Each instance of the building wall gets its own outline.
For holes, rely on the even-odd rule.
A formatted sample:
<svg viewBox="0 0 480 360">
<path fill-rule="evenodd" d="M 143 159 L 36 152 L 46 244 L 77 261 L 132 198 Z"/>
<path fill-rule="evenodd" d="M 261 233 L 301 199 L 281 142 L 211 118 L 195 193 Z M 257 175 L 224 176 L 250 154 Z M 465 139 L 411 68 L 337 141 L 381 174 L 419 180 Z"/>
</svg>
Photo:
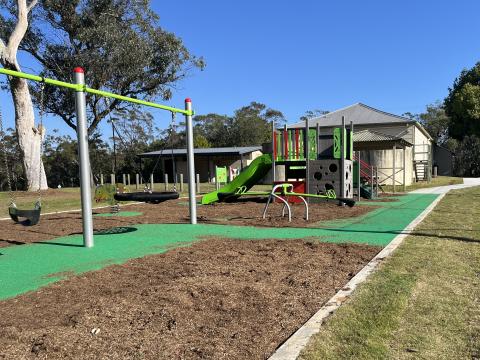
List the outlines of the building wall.
<svg viewBox="0 0 480 360">
<path fill-rule="evenodd" d="M 453 154 L 448 150 L 442 147 L 435 145 L 433 149 L 433 158 L 434 156 L 433 165 L 437 167 L 437 176 L 453 176 Z"/>
<path fill-rule="evenodd" d="M 425 134 L 416 126 L 412 124 L 390 124 L 386 125 L 378 124 L 361 125 L 355 126 L 354 122 L 354 132 L 365 130 L 377 131 L 384 134 L 402 138 L 410 143 L 415 144 L 415 146 L 406 149 L 406 174 L 406 185 L 410 185 L 415 181 L 414 160 L 428 159 L 428 155 L 413 154 L 415 151 L 420 152 L 426 152 L 431 142 Z M 362 151 L 363 160 L 367 161 L 370 165 L 379 167 L 384 174 L 379 174 L 380 180 L 389 185 L 393 185 L 393 179 L 385 180 L 393 174 L 393 148 L 386 150 L 376 150 Z M 397 149 L 396 158 L 396 167 L 402 167 L 403 161 L 402 149 Z M 334 127 L 320 127 L 320 134 L 333 134 Z M 396 180 L 403 182 L 403 170 L 396 175 Z"/>
<path fill-rule="evenodd" d="M 361 151 L 361 159 L 373 166 L 378 167 L 378 171 L 379 183 L 383 185 L 393 185 L 393 149 L 387 150 L 373 150 Z M 405 150 L 405 185 L 411 185 L 414 180 L 413 161 L 413 152 L 412 147 L 407 147 Z M 404 170 L 398 171 L 401 168 L 403 168 L 403 149 L 396 149 L 395 158 L 395 167 L 397 172 L 395 176 L 395 181 L 396 185 L 403 185 Z"/>
<path fill-rule="evenodd" d="M 226 156 L 222 155 L 218 156 L 199 156 L 195 157 L 195 172 L 200 175 L 200 182 L 205 182 L 214 181 L 215 175 L 215 166 L 224 167 L 232 167 L 241 171 L 242 167 L 247 167 L 256 158 L 262 155 L 262 151 L 254 151 L 243 156 L 243 163 L 238 155 L 232 156 Z M 179 182 L 180 174 L 184 174 L 184 182 L 188 182 L 188 168 L 186 158 L 176 158 L 176 170 Z M 157 179 L 159 180 L 163 183 L 163 179 Z M 173 182 L 170 176 L 169 181 Z"/>
<path fill-rule="evenodd" d="M 414 142 L 413 140 L 414 148 L 414 160 L 429 160 L 429 155 L 432 160 L 431 154 L 431 149 L 432 141 L 428 139 L 428 137 L 416 127 L 414 127 Z M 430 153 L 430 155 L 428 154 L 426 153 Z"/>
</svg>

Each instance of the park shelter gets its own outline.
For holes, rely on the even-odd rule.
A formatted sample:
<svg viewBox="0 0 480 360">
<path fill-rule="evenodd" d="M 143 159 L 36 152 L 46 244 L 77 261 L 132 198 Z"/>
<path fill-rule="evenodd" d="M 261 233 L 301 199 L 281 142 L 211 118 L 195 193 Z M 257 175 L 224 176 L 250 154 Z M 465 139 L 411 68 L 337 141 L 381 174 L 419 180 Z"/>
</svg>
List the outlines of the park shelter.
<svg viewBox="0 0 480 360">
<path fill-rule="evenodd" d="M 194 149 L 195 163 L 195 171 L 200 177 L 200 182 L 210 182 L 214 180 L 216 166 L 235 169 L 239 172 L 249 165 L 253 160 L 262 154 L 262 146 L 248 146 L 246 147 L 232 147 L 210 148 L 198 148 Z M 184 180 L 188 179 L 187 163 L 186 158 L 187 154 L 185 149 L 166 149 L 162 150 L 144 153 L 137 155 L 141 159 L 154 159 L 159 162 L 158 166 L 162 171 L 163 174 L 168 174 L 169 179 L 174 179 L 174 172 L 184 175 Z"/>
</svg>

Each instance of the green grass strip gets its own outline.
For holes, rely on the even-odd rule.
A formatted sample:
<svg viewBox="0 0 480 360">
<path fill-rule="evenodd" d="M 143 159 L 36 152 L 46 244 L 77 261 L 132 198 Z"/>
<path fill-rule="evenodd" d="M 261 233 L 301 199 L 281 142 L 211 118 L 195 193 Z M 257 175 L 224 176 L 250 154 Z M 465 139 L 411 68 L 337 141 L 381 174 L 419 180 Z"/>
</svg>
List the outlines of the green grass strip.
<svg viewBox="0 0 480 360">
<path fill-rule="evenodd" d="M 415 231 L 364 285 L 360 286 L 352 300 L 340 308 L 328 321 L 311 342 L 300 358 L 307 359 L 480 359 L 480 229 L 478 222 L 480 203 L 471 200 L 480 197 L 480 188 L 473 188 L 449 193 Z"/>
<path fill-rule="evenodd" d="M 340 243 L 349 242 L 385 246 L 399 233 L 435 199 L 436 195 L 419 194 L 399 197 L 399 201 L 378 203 L 379 208 L 360 218 L 350 219 L 339 222 L 324 223 L 324 228 L 275 228 L 200 224 L 193 226 L 189 224 L 161 224 L 137 225 L 115 231 L 104 231 L 95 235 L 95 247 L 89 249 L 83 248 L 81 235 L 70 236 L 36 244 L 0 248 L 0 299 L 6 299 L 49 284 L 74 274 L 100 269 L 112 264 L 121 264 L 131 259 L 164 252 L 172 248 L 189 244 L 209 236 L 244 239 L 265 239 L 269 238 L 284 239 L 310 238 L 322 241 Z"/>
</svg>

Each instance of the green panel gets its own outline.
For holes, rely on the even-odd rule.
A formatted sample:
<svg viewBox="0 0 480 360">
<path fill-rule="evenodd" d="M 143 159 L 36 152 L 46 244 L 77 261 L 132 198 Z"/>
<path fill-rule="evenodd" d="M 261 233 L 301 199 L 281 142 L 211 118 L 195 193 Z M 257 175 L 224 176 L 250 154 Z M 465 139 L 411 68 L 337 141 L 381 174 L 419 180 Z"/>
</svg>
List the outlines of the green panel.
<svg viewBox="0 0 480 360">
<path fill-rule="evenodd" d="M 309 129 L 308 135 L 309 137 L 309 150 L 308 159 L 311 160 L 317 160 L 317 142 L 316 129 Z"/>
<path fill-rule="evenodd" d="M 354 161 L 353 164 L 353 185 L 354 187 L 358 187 L 359 171 L 360 171 L 359 166 L 359 165 L 358 161 Z"/>
<path fill-rule="evenodd" d="M 218 183 L 227 183 L 227 168 L 225 167 L 216 167 L 216 179 Z"/>
<path fill-rule="evenodd" d="M 333 147 L 333 157 L 336 159 L 340 159 L 341 157 L 341 129 L 339 128 L 334 128 L 333 135 L 334 144 Z"/>
</svg>

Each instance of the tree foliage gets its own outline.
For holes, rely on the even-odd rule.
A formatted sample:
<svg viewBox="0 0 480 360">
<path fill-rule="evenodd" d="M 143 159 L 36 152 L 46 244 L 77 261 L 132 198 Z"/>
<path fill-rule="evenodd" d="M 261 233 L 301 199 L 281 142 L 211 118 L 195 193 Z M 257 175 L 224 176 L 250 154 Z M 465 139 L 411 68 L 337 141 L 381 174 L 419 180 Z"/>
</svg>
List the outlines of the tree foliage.
<svg viewBox="0 0 480 360">
<path fill-rule="evenodd" d="M 277 124 L 281 124 L 285 122 L 285 117 L 280 111 L 267 107 L 267 105 L 256 102 L 253 102 L 248 105 L 235 110 L 233 116 L 215 114 L 199 115 L 195 116 L 194 121 L 196 122 L 195 131 L 200 135 L 205 138 L 212 147 L 247 146 L 260 145 L 271 140 L 272 120 Z"/>
<path fill-rule="evenodd" d="M 443 105 L 440 101 L 433 104 L 427 105 L 426 110 L 424 113 L 419 114 L 418 120 L 432 137 L 437 144 L 442 145 L 446 144 L 449 139 L 449 128 L 451 121 L 447 115 Z"/>
<path fill-rule="evenodd" d="M 178 37 L 162 28 L 159 23 L 159 16 L 152 12 L 149 0 L 43 0 L 32 14 L 31 25 L 20 49 L 32 55 L 43 67 L 42 76 L 71 81 L 73 68 L 79 66 L 86 70 L 86 78 L 89 86 L 131 97 L 149 100 L 170 99 L 172 86 L 187 75 L 191 68 L 204 68 L 204 60 L 191 55 Z M 71 127 L 75 129 L 74 100 L 71 91 L 51 86 L 46 88 L 46 108 L 48 112 L 58 115 Z M 88 95 L 87 101 L 89 128 L 90 134 L 97 127 L 98 123 L 114 110 L 126 111 L 135 106 L 128 103 L 113 100 L 107 104 L 97 95 Z M 10 32 L 15 21 L 14 0 L 1 0 L 4 7 L 12 12 L 0 18 L 0 34 Z M 40 92 L 36 91 L 38 103 Z"/>
<path fill-rule="evenodd" d="M 0 153 L 0 191 L 4 191 L 8 190 L 8 178 L 7 173 L 10 177 L 10 181 L 12 190 L 17 190 L 24 189 L 26 185 L 26 180 L 21 162 L 20 161 L 21 152 L 18 141 L 15 129 L 7 128 L 4 134 L 0 133 L 0 140 L 2 143 L 0 146 L 1 155 Z M 4 155 L 6 158 L 6 164 L 5 161 Z"/>
<path fill-rule="evenodd" d="M 466 135 L 463 139 L 459 144 L 456 150 L 455 157 L 455 173 L 457 176 L 474 177 L 480 177 L 480 138 L 475 135 Z"/>
<path fill-rule="evenodd" d="M 300 118 L 301 121 L 305 121 L 308 119 L 310 119 L 318 117 L 325 115 L 329 113 L 329 111 L 317 109 L 313 109 L 315 110 L 307 110 L 304 115 L 303 114 Z"/>
<path fill-rule="evenodd" d="M 452 119 L 449 128 L 450 136 L 461 141 L 465 135 L 472 134 L 480 136 L 480 61 L 474 67 L 468 70 L 463 70 L 458 78 L 455 79 L 453 86 L 449 90 L 449 94 L 445 100 L 445 110 L 447 115 Z"/>
</svg>

